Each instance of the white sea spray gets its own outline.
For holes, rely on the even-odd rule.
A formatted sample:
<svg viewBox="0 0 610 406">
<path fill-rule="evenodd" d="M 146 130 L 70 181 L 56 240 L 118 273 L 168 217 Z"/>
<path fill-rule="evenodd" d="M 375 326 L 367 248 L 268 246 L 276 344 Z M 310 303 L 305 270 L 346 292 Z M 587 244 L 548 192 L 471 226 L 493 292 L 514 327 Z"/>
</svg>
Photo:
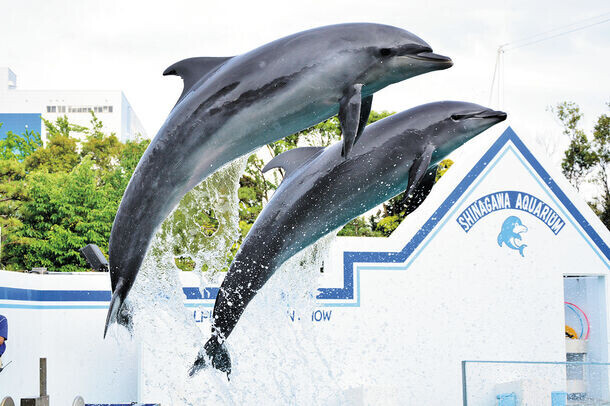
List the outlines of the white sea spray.
<svg viewBox="0 0 610 406">
<path fill-rule="evenodd" d="M 330 371 L 315 330 L 307 319 L 317 307 L 315 299 L 321 267 L 334 233 L 304 250 L 285 263 L 259 292 L 246 309 L 227 343 L 232 358 L 233 368 L 229 381 L 226 375 L 211 368 L 202 370 L 195 377 L 189 377 L 188 372 L 197 354 L 209 337 L 210 322 L 194 323 L 193 308 L 185 308 L 180 273 L 175 263 L 175 257 L 190 258 L 199 274 L 201 287 L 220 285 L 228 265 L 227 254 L 239 236 L 238 197 L 239 180 L 247 161 L 242 158 L 222 168 L 187 195 L 157 233 L 129 297 L 133 310 L 134 338 L 140 347 L 140 401 L 174 405 L 229 404 L 341 404 L 341 394 Z M 210 236 L 210 230 L 203 230 L 196 217 L 204 210 L 218 220 L 217 230 Z M 205 264 L 207 271 L 200 271 Z"/>
</svg>

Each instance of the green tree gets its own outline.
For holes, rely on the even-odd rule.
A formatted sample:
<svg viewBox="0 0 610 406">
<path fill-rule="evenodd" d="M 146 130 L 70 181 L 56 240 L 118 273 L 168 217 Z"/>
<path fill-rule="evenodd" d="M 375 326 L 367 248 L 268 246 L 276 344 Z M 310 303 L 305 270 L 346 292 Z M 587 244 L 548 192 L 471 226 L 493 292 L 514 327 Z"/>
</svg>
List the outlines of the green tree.
<svg viewBox="0 0 610 406">
<path fill-rule="evenodd" d="M 90 242 L 106 248 L 111 226 L 116 210 L 116 203 L 109 201 L 96 173 L 92 159 L 87 157 L 69 173 L 34 172 L 28 176 L 28 201 L 24 202 L 22 212 L 22 220 L 23 226 L 17 233 L 22 244 L 17 245 L 15 254 L 22 256 L 23 266 L 27 269 L 37 266 L 44 266 L 53 271 L 77 271 L 86 269 L 86 265 L 77 250 Z"/>
<path fill-rule="evenodd" d="M 598 187 L 598 193 L 589 204 L 605 225 L 610 229 L 610 187 L 608 173 L 610 161 L 610 117 L 606 114 L 602 114 L 598 119 L 594 127 L 592 140 L 590 141 L 585 132 L 579 126 L 582 114 L 578 105 L 572 102 L 562 102 L 557 105 L 554 111 L 563 126 L 563 133 L 570 138 L 570 143 L 564 154 L 562 165 L 562 172 L 570 182 L 578 190 L 583 181 L 590 181 Z"/>
<path fill-rule="evenodd" d="M 5 265 L 7 257 L 5 248 L 18 243 L 15 233 L 22 225 L 21 218 L 21 210 L 23 202 L 27 200 L 25 181 L 25 164 L 13 158 L 0 160 L 0 217 L 1 239 L 2 251 L 0 251 L 0 264 Z"/>
<path fill-rule="evenodd" d="M 103 134 L 101 122 L 92 114 L 91 128 L 70 124 L 66 117 L 59 117 L 56 122 L 44 121 L 48 135 L 47 145 L 41 146 L 34 143 L 32 149 L 21 148 L 22 162 L 15 158 L 0 160 L 0 223 L 3 227 L 3 248 L 2 263 L 9 269 L 27 269 L 37 266 L 44 266 L 53 271 L 71 271 L 88 270 L 78 250 L 88 243 L 95 243 L 106 253 L 112 223 L 122 195 L 137 164 L 148 144 L 148 140 L 120 143 L 113 134 Z M 79 133 L 86 138 L 81 143 L 74 137 L 74 133 Z"/>
<path fill-rule="evenodd" d="M 111 200 L 117 202 L 117 207 L 127 186 L 132 174 L 136 167 L 140 159 L 150 142 L 148 139 L 143 140 L 127 141 L 122 147 L 121 152 L 116 161 L 110 168 L 103 171 L 101 173 L 103 183 L 106 184 L 106 190 Z M 89 153 L 95 157 L 95 151 Z"/>
<path fill-rule="evenodd" d="M 42 141 L 39 133 L 27 130 L 20 135 L 16 134 L 11 131 L 7 131 L 5 139 L 0 140 L 0 159 L 3 160 L 15 159 L 21 161 L 30 155 L 37 149 L 42 146 Z M 0 128 L 2 127 L 2 123 L 0 123 Z"/>
<path fill-rule="evenodd" d="M 338 232 L 337 236 L 351 236 L 374 237 L 379 237 L 383 236 L 383 232 L 376 230 L 377 223 L 374 225 L 363 216 L 359 216 L 348 223 Z"/>
<path fill-rule="evenodd" d="M 27 200 L 25 177 L 26 173 L 23 161 L 26 158 L 42 145 L 40 134 L 27 130 L 20 135 L 9 131 L 4 139 L 0 140 L 0 227 L 2 231 L 0 244 L 10 246 L 17 243 L 14 232 L 22 226 L 21 217 L 22 203 Z M 4 265 L 6 261 L 0 250 L 0 264 Z"/>
<path fill-rule="evenodd" d="M 598 159 L 597 162 L 593 182 L 599 186 L 600 190 L 600 194 L 594 198 L 590 204 L 603 223 L 610 229 L 610 181 L 608 172 L 610 161 L 610 117 L 606 114 L 602 114 L 598 119 L 594 128 L 592 146 L 595 153 Z M 610 108 L 610 102 L 606 105 Z"/>
<path fill-rule="evenodd" d="M 565 152 L 562 164 L 562 171 L 571 184 L 578 190 L 581 182 L 590 173 L 597 162 L 598 158 L 589 141 L 584 131 L 578 127 L 580 121 L 582 117 L 579 106 L 572 102 L 562 102 L 557 105 L 555 112 L 563 127 L 563 134 L 567 136 L 570 140 L 570 144 Z"/>
<path fill-rule="evenodd" d="M 85 133 L 86 127 L 76 125 L 69 123 L 67 116 L 57 118 L 55 123 L 43 118 L 44 123 L 47 131 L 47 143 L 41 148 L 37 149 L 25 159 L 26 168 L 27 172 L 44 169 L 51 173 L 64 172 L 71 171 L 80 161 L 80 157 L 77 151 L 77 139 L 72 136 L 71 133 Z"/>
<path fill-rule="evenodd" d="M 110 169 L 113 163 L 118 159 L 122 152 L 124 145 L 120 143 L 114 133 L 107 135 L 102 131 L 103 127 L 102 123 L 97 117 L 93 111 L 91 111 L 91 127 L 84 130 L 85 136 L 85 141 L 81 145 L 80 157 L 84 157 L 90 155 L 99 168 Z"/>
</svg>

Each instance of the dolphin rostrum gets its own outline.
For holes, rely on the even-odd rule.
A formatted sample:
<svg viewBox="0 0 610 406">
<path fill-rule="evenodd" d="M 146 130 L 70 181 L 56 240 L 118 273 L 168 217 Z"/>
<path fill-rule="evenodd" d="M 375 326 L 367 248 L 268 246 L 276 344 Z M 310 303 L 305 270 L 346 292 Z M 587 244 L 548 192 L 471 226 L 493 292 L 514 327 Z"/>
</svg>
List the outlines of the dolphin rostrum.
<svg viewBox="0 0 610 406">
<path fill-rule="evenodd" d="M 124 313 L 123 303 L 133 283 L 156 230 L 185 194 L 221 166 L 259 147 L 302 130 L 338 114 L 343 134 L 343 154 L 347 156 L 364 127 L 370 111 L 373 93 L 391 84 L 431 71 L 445 69 L 452 65 L 451 59 L 434 53 L 426 42 L 407 31 L 391 26 L 363 23 L 353 23 L 328 26 L 298 33 L 275 41 L 238 56 L 222 58 L 192 58 L 181 61 L 169 67 L 163 75 L 180 75 L 184 81 L 184 89 L 177 103 L 142 157 L 126 189 L 112 227 L 109 246 L 109 260 L 113 293 L 104 331 Z M 121 316 L 118 320 L 122 325 L 127 318 Z"/>
<path fill-rule="evenodd" d="M 191 375 L 210 363 L 219 370 L 230 373 L 231 363 L 229 354 L 224 344 L 250 301 L 280 266 L 285 261 L 320 238 L 356 217 L 404 191 L 406 196 L 420 196 L 419 200 L 411 203 L 417 207 L 430 191 L 436 175 L 437 164 L 450 153 L 475 136 L 506 118 L 506 113 L 492 110 L 472 103 L 446 101 L 427 104 L 393 115 L 368 126 L 346 160 L 341 155 L 342 144 L 337 143 L 326 148 L 307 147 L 290 150 L 272 159 L 262 171 L 280 167 L 285 171 L 284 179 L 249 231 L 233 261 L 220 287 L 213 313 L 212 336 L 199 354 L 190 372 Z"/>
</svg>

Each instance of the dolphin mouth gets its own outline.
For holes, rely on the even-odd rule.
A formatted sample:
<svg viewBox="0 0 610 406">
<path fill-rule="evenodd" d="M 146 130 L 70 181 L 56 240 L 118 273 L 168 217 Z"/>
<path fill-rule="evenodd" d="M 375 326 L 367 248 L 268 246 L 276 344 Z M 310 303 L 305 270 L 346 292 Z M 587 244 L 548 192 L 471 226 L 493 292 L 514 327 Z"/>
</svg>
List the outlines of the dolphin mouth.
<svg viewBox="0 0 610 406">
<path fill-rule="evenodd" d="M 491 119 L 497 119 L 500 121 L 498 122 L 504 121 L 507 117 L 507 113 L 502 111 L 496 110 L 486 110 L 473 116 L 474 118 Z"/>
<path fill-rule="evenodd" d="M 502 111 L 490 110 L 485 110 L 483 111 L 470 113 L 460 114 L 455 114 L 450 117 L 454 120 L 473 119 L 497 119 L 499 123 L 507 118 L 507 113 Z"/>
<path fill-rule="evenodd" d="M 406 55 L 410 58 L 423 61 L 436 63 L 448 67 L 452 67 L 453 63 L 452 59 L 448 57 L 428 51 L 425 51 L 414 54 Z"/>
</svg>

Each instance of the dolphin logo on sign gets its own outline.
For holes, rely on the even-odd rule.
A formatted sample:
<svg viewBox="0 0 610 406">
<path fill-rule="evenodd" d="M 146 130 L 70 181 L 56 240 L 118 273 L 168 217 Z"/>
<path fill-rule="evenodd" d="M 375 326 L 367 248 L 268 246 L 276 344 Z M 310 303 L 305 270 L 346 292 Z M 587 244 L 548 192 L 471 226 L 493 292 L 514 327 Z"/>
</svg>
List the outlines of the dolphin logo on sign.
<svg viewBox="0 0 610 406">
<path fill-rule="evenodd" d="M 521 234 L 528 231 L 528 229 L 517 216 L 509 216 L 503 223 L 497 238 L 498 245 L 502 247 L 504 243 L 508 248 L 519 251 L 520 255 L 524 257 L 523 250 L 527 245 L 521 243 L 522 238 Z"/>
</svg>

